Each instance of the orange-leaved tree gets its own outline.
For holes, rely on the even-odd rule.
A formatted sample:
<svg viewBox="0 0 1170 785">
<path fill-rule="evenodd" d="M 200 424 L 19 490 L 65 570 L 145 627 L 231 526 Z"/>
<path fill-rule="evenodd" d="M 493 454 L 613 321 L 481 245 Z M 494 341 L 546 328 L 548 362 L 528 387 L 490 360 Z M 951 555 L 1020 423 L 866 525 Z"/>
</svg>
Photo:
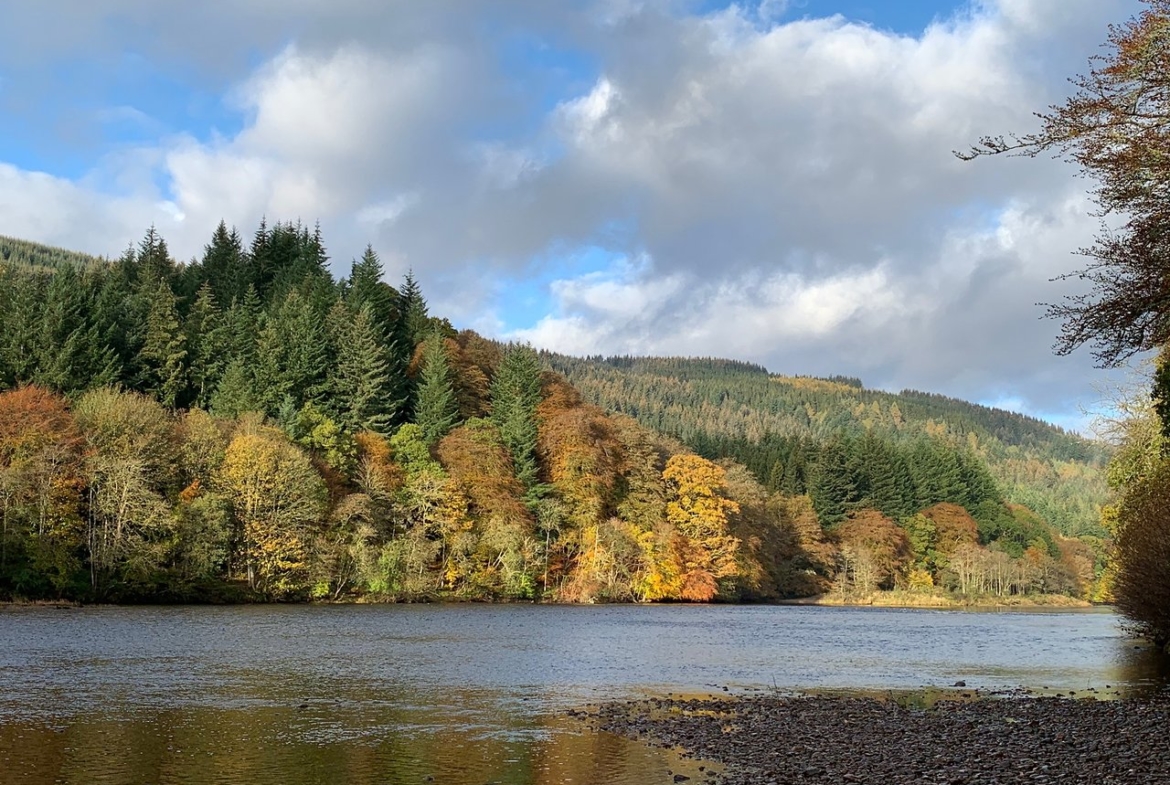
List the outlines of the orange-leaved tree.
<svg viewBox="0 0 1170 785">
<path fill-rule="evenodd" d="M 666 517 L 679 534 L 678 549 L 684 570 L 680 598 L 695 601 L 709 601 L 719 592 L 719 580 L 737 574 L 736 553 L 740 543 L 729 531 L 728 515 L 739 512 L 739 505 L 725 496 L 727 474 L 720 466 L 696 455 L 684 453 L 673 456 L 667 461 L 663 476 L 669 485 L 671 493 L 666 508 Z"/>
</svg>

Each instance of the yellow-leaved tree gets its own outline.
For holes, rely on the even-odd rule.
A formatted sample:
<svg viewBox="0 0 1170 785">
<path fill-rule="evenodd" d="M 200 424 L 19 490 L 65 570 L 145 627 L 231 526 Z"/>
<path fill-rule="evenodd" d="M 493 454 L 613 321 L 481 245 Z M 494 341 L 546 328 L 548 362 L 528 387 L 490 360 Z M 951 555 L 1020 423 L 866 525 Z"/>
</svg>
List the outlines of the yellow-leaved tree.
<svg viewBox="0 0 1170 785">
<path fill-rule="evenodd" d="M 243 429 L 229 444 L 218 474 L 218 482 L 231 500 L 241 536 L 243 565 L 250 587 L 270 597 L 285 597 L 306 589 L 308 572 L 308 546 L 313 529 L 321 520 L 326 510 L 327 490 L 307 454 L 275 429 L 263 425 Z"/>
<path fill-rule="evenodd" d="M 718 580 L 736 575 L 736 553 L 740 542 L 729 532 L 728 515 L 739 512 L 739 505 L 725 497 L 726 473 L 719 465 L 693 454 L 677 454 L 667 461 L 663 474 L 670 490 L 666 508 L 666 520 L 675 527 L 678 558 L 682 566 L 681 600 L 708 601 L 716 596 L 719 590 Z"/>
</svg>

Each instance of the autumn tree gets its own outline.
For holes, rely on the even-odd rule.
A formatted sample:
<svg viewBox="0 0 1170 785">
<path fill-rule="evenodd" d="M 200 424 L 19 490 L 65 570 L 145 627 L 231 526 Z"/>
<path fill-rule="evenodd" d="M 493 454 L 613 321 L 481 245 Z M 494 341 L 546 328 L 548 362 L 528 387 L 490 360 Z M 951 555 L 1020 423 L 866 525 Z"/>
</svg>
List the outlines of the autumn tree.
<svg viewBox="0 0 1170 785">
<path fill-rule="evenodd" d="M 841 551 L 854 563 L 848 567 L 854 572 L 854 580 L 860 592 L 866 594 L 878 589 L 891 589 L 909 564 L 912 552 L 908 534 L 892 520 L 875 510 L 860 510 L 850 516 L 838 529 L 836 533 L 841 545 Z"/>
<path fill-rule="evenodd" d="M 719 590 L 719 580 L 736 574 L 736 553 L 740 543 L 729 531 L 727 516 L 739 512 L 739 505 L 725 497 L 726 473 L 721 467 L 696 455 L 684 453 L 670 457 L 663 471 L 663 476 L 669 485 L 671 492 L 666 508 L 666 516 L 684 539 L 679 545 L 685 567 L 681 597 L 688 600 L 707 601 L 715 597 Z"/>
<path fill-rule="evenodd" d="M 537 556 L 533 532 L 532 516 L 521 500 L 524 488 L 514 474 L 509 454 L 498 429 L 489 420 L 473 419 L 452 431 L 438 444 L 437 453 L 443 465 L 470 503 L 469 512 L 477 522 L 475 532 L 478 538 L 474 554 L 474 564 L 467 566 L 468 579 L 482 589 L 513 597 L 531 597 L 534 593 L 533 566 Z"/>
<path fill-rule="evenodd" d="M 101 591 L 120 581 L 146 583 L 168 557 L 168 540 L 174 528 L 166 496 L 177 477 L 176 429 L 169 413 L 155 401 L 143 395 L 104 388 L 89 392 L 76 403 L 74 413 L 89 448 L 85 466 L 89 497 L 88 546 L 93 587 Z"/>
<path fill-rule="evenodd" d="M 64 399 L 41 388 L 28 386 L 0 393 L 0 592 L 28 597 L 61 596 L 73 583 L 81 563 L 84 530 L 82 522 L 82 439 Z"/>
<path fill-rule="evenodd" d="M 264 426 L 254 426 L 235 436 L 227 448 L 217 478 L 232 504 L 241 535 L 243 565 L 249 585 L 266 596 L 278 598 L 296 594 L 306 588 L 311 531 L 325 513 L 326 491 L 307 454 L 291 443 L 277 430 Z"/>
</svg>

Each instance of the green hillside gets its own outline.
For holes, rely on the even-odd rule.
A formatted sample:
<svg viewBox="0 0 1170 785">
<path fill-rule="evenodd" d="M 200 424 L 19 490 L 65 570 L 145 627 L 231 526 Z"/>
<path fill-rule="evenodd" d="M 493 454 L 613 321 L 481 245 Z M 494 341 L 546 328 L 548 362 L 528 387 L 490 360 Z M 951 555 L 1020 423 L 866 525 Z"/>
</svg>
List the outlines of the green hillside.
<svg viewBox="0 0 1170 785">
<path fill-rule="evenodd" d="M 680 439 L 706 457 L 732 457 L 748 466 L 771 491 L 806 492 L 809 488 L 792 474 L 827 444 L 858 439 L 868 432 L 907 449 L 924 439 L 939 441 L 983 459 L 1007 500 L 1031 508 L 1066 536 L 1100 535 L 1099 508 L 1107 493 L 1102 469 L 1108 454 L 1103 446 L 1031 417 L 937 395 L 909 390 L 897 394 L 865 389 L 859 380 L 842 376 L 826 379 L 775 376 L 759 365 L 719 359 L 596 357 L 581 359 L 547 353 L 545 360 L 570 380 L 589 401 L 609 410 L 625 413 L 647 426 Z"/>
<path fill-rule="evenodd" d="M 85 267 L 101 261 L 101 258 L 77 252 L 4 236 L 0 236 L 0 263 L 54 269 L 67 265 L 78 267 Z"/>
</svg>

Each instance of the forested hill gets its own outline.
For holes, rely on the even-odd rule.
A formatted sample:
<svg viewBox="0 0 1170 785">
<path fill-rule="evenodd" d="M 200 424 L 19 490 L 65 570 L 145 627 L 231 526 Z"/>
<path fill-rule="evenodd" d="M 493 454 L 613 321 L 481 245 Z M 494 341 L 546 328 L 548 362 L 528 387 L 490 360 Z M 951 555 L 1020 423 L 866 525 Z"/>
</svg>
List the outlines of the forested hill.
<svg viewBox="0 0 1170 785">
<path fill-rule="evenodd" d="M 66 265 L 83 267 L 103 262 L 101 258 L 77 252 L 30 242 L 0 235 L 0 263 L 6 263 L 34 267 L 53 269 Z"/>
<path fill-rule="evenodd" d="M 371 247 L 335 279 L 322 233 L 301 224 L 262 223 L 248 238 L 220 223 L 197 260 L 180 264 L 154 228 L 118 259 L 108 260 L 6 240 L 0 273 L 0 597 L 146 601 L 520 599 L 564 602 L 758 600 L 836 592 L 863 602 L 878 590 L 944 591 L 963 602 L 1050 593 L 1099 597 L 1105 548 L 1098 538 L 1061 536 L 1047 521 L 1070 533 L 1090 531 L 1099 480 L 1092 446 L 1031 421 L 918 394 L 893 396 L 865 391 L 856 379 L 776 379 L 759 366 L 722 360 L 572 360 L 493 342 L 429 313 L 425 296 L 410 274 L 394 288 Z"/>
<path fill-rule="evenodd" d="M 1100 534 L 1099 507 L 1107 495 L 1102 469 L 1108 454 L 1103 446 L 1034 418 L 938 395 L 909 390 L 897 394 L 865 389 L 859 380 L 847 377 L 816 378 L 775 376 L 759 365 L 716 359 L 602 357 L 578 358 L 546 353 L 545 360 L 580 389 L 588 400 L 608 410 L 629 414 L 647 426 L 680 439 L 705 457 L 730 456 L 747 465 L 771 491 L 804 492 L 808 489 L 803 466 L 815 461 L 818 450 L 826 445 L 851 444 L 867 432 L 906 447 L 923 438 L 941 440 L 983 459 L 1009 500 L 1033 509 L 1066 535 Z"/>
</svg>

